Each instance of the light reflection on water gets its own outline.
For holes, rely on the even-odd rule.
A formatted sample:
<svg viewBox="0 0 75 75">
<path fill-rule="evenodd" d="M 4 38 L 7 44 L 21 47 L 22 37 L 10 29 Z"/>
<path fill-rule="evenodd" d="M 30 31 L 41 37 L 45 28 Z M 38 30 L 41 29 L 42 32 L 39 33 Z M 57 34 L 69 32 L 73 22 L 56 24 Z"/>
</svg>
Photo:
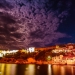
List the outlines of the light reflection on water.
<svg viewBox="0 0 75 75">
<path fill-rule="evenodd" d="M 16 73 L 15 74 L 16 70 L 16 64 L 0 64 L 0 75 L 15 75 Z"/>
<path fill-rule="evenodd" d="M 71 65 L 53 65 L 52 67 L 53 75 L 75 75 L 75 66 Z"/>
<path fill-rule="evenodd" d="M 71 65 L 49 65 L 51 64 L 46 65 L 42 65 L 28 64 L 23 65 L 25 64 L 0 64 L 0 75 L 75 75 L 75 66 Z"/>
<path fill-rule="evenodd" d="M 35 75 L 35 65 L 31 64 L 30 66 L 29 64 L 25 71 L 25 75 Z"/>
<path fill-rule="evenodd" d="M 48 75 L 52 75 L 51 66 L 52 65 L 48 64 Z"/>
</svg>

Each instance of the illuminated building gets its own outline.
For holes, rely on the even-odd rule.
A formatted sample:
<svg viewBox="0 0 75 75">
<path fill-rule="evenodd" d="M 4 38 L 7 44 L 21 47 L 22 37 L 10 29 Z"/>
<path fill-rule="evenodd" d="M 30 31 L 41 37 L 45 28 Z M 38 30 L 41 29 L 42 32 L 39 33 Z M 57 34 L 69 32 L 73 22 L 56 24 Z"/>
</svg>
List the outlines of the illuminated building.
<svg viewBox="0 0 75 75">
<path fill-rule="evenodd" d="M 72 43 L 68 43 L 67 45 L 68 49 L 73 49 L 74 47 Z"/>
<path fill-rule="evenodd" d="M 26 50 L 24 49 L 22 49 L 21 52 L 25 52 L 26 54 Z"/>
<path fill-rule="evenodd" d="M 35 52 L 35 47 L 29 47 L 27 50 L 30 52 Z"/>
<path fill-rule="evenodd" d="M 2 57 L 6 55 L 6 54 L 10 54 L 13 53 L 13 54 L 19 51 L 17 50 L 0 50 L 0 57 Z"/>
<path fill-rule="evenodd" d="M 2 52 L 1 54 L 0 52 L 0 58 L 4 57 L 3 56 Z"/>
<path fill-rule="evenodd" d="M 56 45 L 56 49 L 60 48 L 59 47 L 59 45 Z"/>
</svg>

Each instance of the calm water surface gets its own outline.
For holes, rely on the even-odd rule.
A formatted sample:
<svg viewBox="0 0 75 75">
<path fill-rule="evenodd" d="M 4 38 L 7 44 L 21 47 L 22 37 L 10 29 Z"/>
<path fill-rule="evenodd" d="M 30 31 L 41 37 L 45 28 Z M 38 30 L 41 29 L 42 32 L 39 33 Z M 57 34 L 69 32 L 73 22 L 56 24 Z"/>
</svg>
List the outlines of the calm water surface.
<svg viewBox="0 0 75 75">
<path fill-rule="evenodd" d="M 0 75 L 75 75 L 75 66 L 69 65 L 49 65 L 51 64 L 46 65 L 42 65 L 28 64 L 23 65 L 25 64 L 0 64 Z"/>
</svg>

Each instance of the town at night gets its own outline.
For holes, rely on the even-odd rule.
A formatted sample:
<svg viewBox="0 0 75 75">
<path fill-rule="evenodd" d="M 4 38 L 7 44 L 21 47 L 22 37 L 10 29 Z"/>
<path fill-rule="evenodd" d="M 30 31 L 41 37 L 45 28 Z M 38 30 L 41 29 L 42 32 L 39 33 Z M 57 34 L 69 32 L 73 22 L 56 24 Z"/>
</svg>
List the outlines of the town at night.
<svg viewBox="0 0 75 75">
<path fill-rule="evenodd" d="M 73 0 L 0 0 L 0 75 L 75 75 L 75 1 Z"/>
<path fill-rule="evenodd" d="M 31 47 L 26 49 L 16 50 L 0 50 L 0 62 L 5 63 L 9 63 L 24 64 L 29 64 L 27 63 L 32 64 L 30 63 L 35 64 L 55 64 L 64 65 L 62 64 L 68 65 L 69 64 L 74 65 L 75 63 L 75 44 L 69 43 L 64 45 L 59 45 L 48 47 L 39 48 Z"/>
</svg>

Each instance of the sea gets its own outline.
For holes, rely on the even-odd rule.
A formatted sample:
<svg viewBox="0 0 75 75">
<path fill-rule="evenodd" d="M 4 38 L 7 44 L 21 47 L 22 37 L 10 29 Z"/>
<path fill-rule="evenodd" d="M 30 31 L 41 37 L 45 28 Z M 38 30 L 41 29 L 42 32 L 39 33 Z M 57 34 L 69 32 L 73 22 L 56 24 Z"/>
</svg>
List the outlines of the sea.
<svg viewBox="0 0 75 75">
<path fill-rule="evenodd" d="M 41 65 L 37 64 L 8 64 L 0 63 L 0 75 L 75 75 L 75 66 L 73 65 L 58 65 L 44 64 Z"/>
</svg>

